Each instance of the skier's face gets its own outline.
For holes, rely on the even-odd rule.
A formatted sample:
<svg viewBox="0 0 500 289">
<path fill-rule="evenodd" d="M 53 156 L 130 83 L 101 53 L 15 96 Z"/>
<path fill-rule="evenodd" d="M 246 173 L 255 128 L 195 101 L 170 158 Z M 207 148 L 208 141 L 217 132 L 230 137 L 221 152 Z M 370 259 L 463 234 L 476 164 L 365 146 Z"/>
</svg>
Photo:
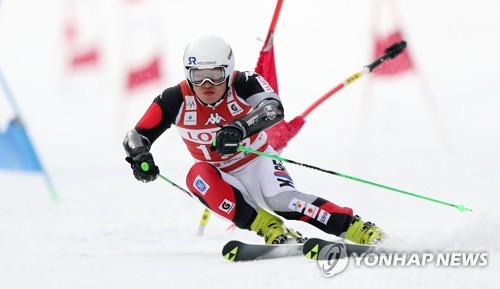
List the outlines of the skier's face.
<svg viewBox="0 0 500 289">
<path fill-rule="evenodd" d="M 209 104 L 213 104 L 215 103 L 222 98 L 226 90 L 226 88 L 227 78 L 226 81 L 225 81 L 219 85 L 214 85 L 208 81 L 204 81 L 206 82 L 202 85 L 200 86 L 193 85 L 193 89 L 195 93 L 203 103 Z"/>
</svg>

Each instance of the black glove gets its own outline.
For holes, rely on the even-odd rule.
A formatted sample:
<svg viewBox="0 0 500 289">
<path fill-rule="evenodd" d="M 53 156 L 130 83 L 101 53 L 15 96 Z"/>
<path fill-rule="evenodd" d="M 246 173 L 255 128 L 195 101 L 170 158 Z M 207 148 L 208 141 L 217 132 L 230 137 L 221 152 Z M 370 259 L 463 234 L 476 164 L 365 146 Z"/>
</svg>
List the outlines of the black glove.
<svg viewBox="0 0 500 289">
<path fill-rule="evenodd" d="M 150 152 L 149 153 L 149 148 L 144 146 L 145 147 L 139 147 L 132 150 L 129 157 L 128 156 L 125 160 L 130 163 L 133 170 L 133 173 L 136 179 L 143 182 L 149 182 L 155 180 L 159 174 L 159 168 L 155 164 L 152 156 Z"/>
<path fill-rule="evenodd" d="M 222 155 L 228 155 L 236 153 L 239 145 L 242 139 L 246 137 L 246 133 L 247 129 L 243 122 L 239 120 L 236 120 L 223 127 L 217 132 L 215 142 L 215 149 Z"/>
</svg>

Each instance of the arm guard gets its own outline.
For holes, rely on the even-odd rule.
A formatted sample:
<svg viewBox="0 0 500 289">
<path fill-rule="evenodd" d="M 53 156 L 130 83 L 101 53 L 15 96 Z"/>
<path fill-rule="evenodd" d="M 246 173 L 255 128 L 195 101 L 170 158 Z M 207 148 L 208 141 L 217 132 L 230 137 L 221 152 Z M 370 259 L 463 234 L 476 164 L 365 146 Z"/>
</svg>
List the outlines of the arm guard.
<svg viewBox="0 0 500 289">
<path fill-rule="evenodd" d="M 126 152 L 127 156 L 130 156 L 131 152 L 135 149 L 141 147 L 146 147 L 147 151 L 149 151 L 151 144 L 149 140 L 145 137 L 138 133 L 136 129 L 132 129 L 127 133 L 125 138 L 123 142 L 123 146 Z"/>
<path fill-rule="evenodd" d="M 243 134 L 243 138 L 245 138 L 268 128 L 274 125 L 284 119 L 284 111 L 280 101 L 273 98 L 269 98 L 264 100 L 252 111 L 240 119 L 233 121 L 232 124 L 238 126 L 242 130 Z"/>
</svg>

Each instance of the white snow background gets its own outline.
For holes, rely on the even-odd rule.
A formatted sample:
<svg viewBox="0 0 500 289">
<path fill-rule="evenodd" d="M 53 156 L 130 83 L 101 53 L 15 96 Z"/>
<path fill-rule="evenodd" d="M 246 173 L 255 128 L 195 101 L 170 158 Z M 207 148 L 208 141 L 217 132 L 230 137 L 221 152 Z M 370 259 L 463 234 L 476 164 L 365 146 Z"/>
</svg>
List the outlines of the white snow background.
<svg viewBox="0 0 500 289">
<path fill-rule="evenodd" d="M 500 251 L 498 199 L 500 167 L 500 85 L 498 68 L 500 64 L 500 4 L 493 0 L 463 1 L 396 1 L 411 56 L 417 65 L 415 72 L 388 79 L 365 77 L 337 93 L 307 117 L 305 126 L 282 153 L 284 157 L 457 204 L 465 204 L 475 211 L 463 213 L 448 207 L 290 164 L 286 165 L 299 189 L 351 207 L 366 219 L 371 220 L 415 250 L 488 250 L 489 266 L 481 268 L 438 268 L 434 266 L 393 268 L 349 266 L 341 275 L 324 279 L 315 263 L 302 257 L 232 264 L 221 257 L 221 248 L 228 239 L 262 242 L 254 233 L 245 231 L 224 232 L 230 223 L 212 215 L 204 236 L 195 236 L 203 206 L 160 179 L 147 185 L 134 180 L 121 144 L 126 131 L 133 127 L 158 93 L 183 79 L 182 56 L 186 43 L 199 33 L 219 34 L 232 44 L 238 70 L 253 70 L 264 39 L 274 10 L 275 1 L 236 1 L 222 0 L 148 1 L 127 5 L 127 1 L 5 1 L 0 2 L 0 65 L 20 106 L 25 124 L 42 161 L 55 183 L 60 200 L 53 203 L 41 175 L 0 171 L 0 288 L 73 288 L 149 288 L 276 288 L 309 286 L 321 288 L 498 288 Z M 285 0 L 276 30 L 275 53 L 281 94 L 289 121 L 331 88 L 372 61 L 371 8 L 382 1 L 311 1 Z M 71 73 L 65 64 L 64 21 L 68 7 L 79 4 L 86 10 L 88 39 L 101 43 L 102 62 L 99 67 Z M 161 85 L 148 86 L 131 95 L 123 89 L 128 51 L 141 52 L 159 47 L 166 75 Z M 152 152 L 163 175 L 185 188 L 185 175 L 193 163 L 175 129 L 170 129 L 154 144 Z M 286 223 L 309 236 L 324 236 L 319 230 L 304 223 L 290 221 Z M 129 20 L 135 21 L 134 36 Z"/>
</svg>

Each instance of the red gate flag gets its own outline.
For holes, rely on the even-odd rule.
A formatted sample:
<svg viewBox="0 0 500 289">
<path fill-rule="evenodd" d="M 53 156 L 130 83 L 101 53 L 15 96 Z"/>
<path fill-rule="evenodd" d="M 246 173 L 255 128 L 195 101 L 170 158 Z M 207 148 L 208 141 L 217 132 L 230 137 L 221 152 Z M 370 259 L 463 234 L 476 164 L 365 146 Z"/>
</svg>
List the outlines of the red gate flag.
<svg viewBox="0 0 500 289">
<path fill-rule="evenodd" d="M 259 58 L 257 64 L 255 71 L 264 77 L 275 91 L 278 93 L 278 83 L 276 71 L 274 52 L 273 37 L 274 39 L 274 32 L 269 34 L 268 38 L 265 43 L 264 46 L 260 52 Z"/>
<path fill-rule="evenodd" d="M 270 27 L 264 44 L 259 57 L 255 71 L 264 77 L 269 83 L 274 90 L 278 93 L 278 84 L 274 53 L 274 31 L 279 15 L 283 0 L 278 0 Z M 288 123 L 284 120 L 272 127 L 266 130 L 268 137 L 268 142 L 276 151 L 280 152 L 287 144 L 298 132 L 306 122 L 302 117 L 298 116 Z"/>
</svg>

